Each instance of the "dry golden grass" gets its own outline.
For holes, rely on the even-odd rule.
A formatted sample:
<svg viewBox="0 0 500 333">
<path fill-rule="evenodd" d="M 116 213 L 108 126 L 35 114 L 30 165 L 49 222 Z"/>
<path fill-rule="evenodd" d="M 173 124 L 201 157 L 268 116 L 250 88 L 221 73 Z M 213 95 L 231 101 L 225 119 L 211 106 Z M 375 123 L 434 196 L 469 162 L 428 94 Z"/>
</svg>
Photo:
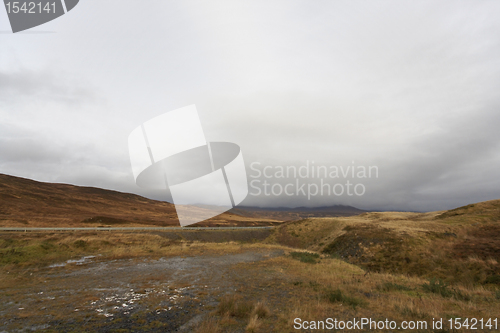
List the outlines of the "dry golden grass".
<svg viewBox="0 0 500 333">
<path fill-rule="evenodd" d="M 256 285 L 271 275 L 284 281 L 275 283 L 293 291 L 287 300 L 279 305 L 261 301 L 263 294 L 252 296 L 244 289 L 239 291 L 246 297 L 228 295 L 222 299 L 213 316 L 207 316 L 205 320 L 198 325 L 194 332 L 230 332 L 236 329 L 244 329 L 249 332 L 267 332 L 272 327 L 275 332 L 289 332 L 293 326 L 294 317 L 306 320 L 319 320 L 331 317 L 346 319 L 354 317 L 387 318 L 398 321 L 407 320 L 429 320 L 433 318 L 469 317 L 484 318 L 495 318 L 500 316 L 500 300 L 495 298 L 495 292 L 483 286 L 455 287 L 460 293 L 468 296 L 467 300 L 448 297 L 426 291 L 422 286 L 428 282 L 426 279 L 398 274 L 380 273 L 370 273 L 359 267 L 337 259 L 322 255 L 316 263 L 306 263 L 293 258 L 290 253 L 298 250 L 269 244 L 248 244 L 226 243 L 220 244 L 184 243 L 160 244 L 164 240 L 153 235 L 133 235 L 125 234 L 107 238 L 108 242 L 117 246 L 116 250 L 107 245 L 106 258 L 128 256 L 142 248 L 142 255 L 154 256 L 159 255 L 193 255 L 197 253 L 208 253 L 212 254 L 235 253 L 248 250 L 258 251 L 263 248 L 279 248 L 285 250 L 286 256 L 273 258 L 264 262 L 240 264 L 247 271 L 255 270 L 259 274 L 248 276 Z M 70 246 L 80 239 L 88 244 L 87 251 L 103 240 L 95 235 L 68 235 L 56 240 Z M 152 276 L 143 282 L 153 283 L 157 280 L 162 280 L 162 276 Z M 328 295 L 339 290 L 342 297 L 331 300 Z M 129 251 L 122 253 L 122 249 L 128 247 Z M 151 254 L 148 250 L 152 248 L 155 252 Z"/>
<path fill-rule="evenodd" d="M 0 239 L 0 249 L 2 256 L 0 265 L 8 268 L 13 267 L 35 265 L 45 265 L 49 263 L 85 255 L 99 254 L 103 256 L 103 259 L 131 257 L 189 255 L 198 255 L 206 253 L 220 254 L 228 252 L 234 253 L 244 249 L 259 248 L 275 248 L 280 246 L 269 244 L 241 243 L 237 242 L 215 243 L 207 243 L 195 241 L 187 241 L 181 240 L 173 241 L 154 234 L 144 233 L 108 233 L 97 232 L 93 233 L 69 233 L 51 234 L 43 233 L 35 234 L 13 233 Z"/>
<path fill-rule="evenodd" d="M 145 257 L 154 258 L 178 256 L 221 255 L 231 253 L 240 253 L 246 251 L 258 251 L 262 249 L 288 249 L 285 247 L 274 244 L 244 243 L 235 242 L 217 243 L 211 243 L 193 242 L 180 240 L 176 241 L 169 240 L 157 235 L 145 233 L 108 233 L 96 232 L 94 233 L 60 233 L 56 234 L 42 233 L 11 233 L 9 238 L 0 239 L 0 288 L 9 288 L 17 285 L 21 282 L 34 284 L 38 283 L 36 272 L 39 268 L 55 263 L 60 263 L 70 259 L 79 259 L 84 256 L 95 255 L 94 261 L 103 261 L 116 259 Z M 144 286 L 150 285 L 161 280 L 161 276 L 144 279 Z"/>
<path fill-rule="evenodd" d="M 270 241 L 285 245 L 329 254 L 348 261 L 371 271 L 414 275 L 427 278 L 434 277 L 465 286 L 475 286 L 479 284 L 500 284 L 499 245 L 500 228 L 498 224 L 500 213 L 500 200 L 471 205 L 445 212 L 418 213 L 404 212 L 374 212 L 348 217 L 322 218 L 313 218 L 287 223 L 279 226 Z"/>
<path fill-rule="evenodd" d="M 220 325 L 219 321 L 214 318 L 208 318 L 200 323 L 193 332 L 198 333 L 217 333 L 221 331 Z"/>
<path fill-rule="evenodd" d="M 243 323 L 246 323 L 244 327 L 246 332 L 258 332 L 264 323 L 262 320 L 270 316 L 271 312 L 264 301 L 256 301 L 248 299 L 245 299 L 241 296 L 234 294 L 230 294 L 222 297 L 218 305 L 217 309 L 198 325 L 196 332 L 230 332 L 232 331 Z M 213 318 L 218 315 L 217 319 Z"/>
<path fill-rule="evenodd" d="M 252 317 L 256 316 L 258 318 L 264 318 L 269 316 L 270 315 L 270 311 L 266 304 L 264 302 L 260 301 L 256 303 L 252 311 L 251 315 Z"/>
<path fill-rule="evenodd" d="M 362 224 L 367 224 L 373 227 L 378 227 L 385 228 L 400 234 L 415 236 L 421 236 L 422 233 L 460 231 L 462 228 L 455 228 L 456 221 L 451 221 L 445 218 L 437 218 L 444 213 L 444 211 L 423 213 L 403 212 L 371 212 L 349 217 L 337 217 L 331 218 L 327 217 L 317 218 L 312 218 L 283 224 L 280 228 L 285 228 L 291 236 L 295 234 L 307 247 L 312 246 L 318 246 L 317 243 L 323 240 L 333 239 L 345 233 L 343 230 L 346 226 L 356 226 Z M 464 226 L 476 223 L 476 216 L 479 214 L 473 215 L 460 215 Z M 488 207 L 492 205 L 496 205 L 497 201 L 475 204 L 482 207 L 481 213 Z M 478 215 L 483 217 L 487 216 L 496 217 L 495 212 L 488 215 Z"/>
<path fill-rule="evenodd" d="M 235 330 L 253 332 L 288 332 L 293 330 L 293 319 L 320 320 L 331 317 L 346 320 L 354 317 L 385 318 L 399 322 L 406 320 L 425 320 L 429 323 L 432 318 L 500 318 L 500 291 L 496 282 L 488 282 L 493 273 L 499 271 L 499 258 L 484 256 L 490 248 L 479 248 L 480 252 L 474 252 L 481 240 L 495 230 L 496 202 L 480 206 L 476 212 L 472 207 L 457 210 L 447 215 L 443 212 L 425 213 L 403 213 L 399 212 L 367 213 L 353 217 L 307 219 L 285 224 L 279 227 L 271 238 L 262 243 L 245 244 L 233 242 L 223 243 L 210 243 L 173 241 L 151 234 L 110 233 L 104 236 L 96 233 L 31 236 L 0 245 L 0 250 L 9 250 L 8 258 L 15 259 L 17 255 L 12 249 L 24 253 L 26 260 L 21 263 L 3 263 L 4 268 L 12 269 L 24 265 L 35 268 L 39 265 L 88 254 L 102 254 L 102 259 L 133 257 L 187 256 L 234 253 L 264 249 L 283 249 L 286 255 L 264 261 L 235 265 L 234 269 L 240 269 L 245 280 L 239 293 L 246 296 L 228 295 L 222 298 L 216 310 L 197 326 L 195 332 L 230 332 Z M 7 285 L 13 279 L 4 270 L 0 270 L 0 284 Z M 282 291 L 283 301 L 265 298 L 275 290 Z M 144 284 L 162 280 L 162 276 L 151 276 Z M 41 257 L 29 255 L 35 250 L 42 253 Z M 466 218 L 467 211 L 472 216 L 471 221 Z M 308 255 L 296 253 L 300 251 L 313 254 Z M 25 278 L 19 270 L 17 277 Z M 488 243 L 494 251 L 496 245 Z"/>
<path fill-rule="evenodd" d="M 261 321 L 260 321 L 258 316 L 257 315 L 253 315 L 250 319 L 247 326 L 246 327 L 246 332 L 250 332 L 253 333 L 258 331 L 258 330 L 261 326 Z"/>
<path fill-rule="evenodd" d="M 454 297 L 445 297 L 425 290 L 422 286 L 429 282 L 425 279 L 401 275 L 382 273 L 367 273 L 358 267 L 336 259 L 323 259 L 317 264 L 309 264 L 300 262 L 289 257 L 278 257 L 270 260 L 269 265 L 277 271 L 282 270 L 283 274 L 293 281 L 295 286 L 300 289 L 288 305 L 278 313 L 278 327 L 276 331 L 288 331 L 293 325 L 293 318 L 300 318 L 306 320 L 321 320 L 332 316 L 344 320 L 354 317 L 387 318 L 400 322 L 404 320 L 425 320 L 429 322 L 434 318 L 443 318 L 448 319 L 453 317 L 470 318 L 498 318 L 500 314 L 500 300 L 495 299 L 494 292 L 481 286 L 468 288 L 453 286 L 462 295 L 466 295 L 467 299 L 458 299 Z M 342 301 L 331 302 L 325 295 L 332 290 L 340 290 L 343 296 Z M 350 305 L 353 299 L 359 301 L 359 305 L 354 307 Z"/>
</svg>

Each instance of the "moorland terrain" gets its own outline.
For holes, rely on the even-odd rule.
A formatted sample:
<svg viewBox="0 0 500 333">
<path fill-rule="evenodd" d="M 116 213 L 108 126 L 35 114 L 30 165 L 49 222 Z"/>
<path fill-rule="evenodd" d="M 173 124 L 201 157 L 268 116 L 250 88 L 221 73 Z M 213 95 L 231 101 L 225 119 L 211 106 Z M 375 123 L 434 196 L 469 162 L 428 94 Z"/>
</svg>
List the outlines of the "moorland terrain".
<svg viewBox="0 0 500 333">
<path fill-rule="evenodd" d="M 87 187 L 64 184 L 45 183 L 23 178 L 0 174 L 0 227 L 18 227 L 22 228 L 37 227 L 170 227 L 179 225 L 174 205 L 167 202 L 148 199 L 138 195 L 91 187 Z M 198 227 L 209 226 L 264 226 L 275 225 L 281 221 L 264 217 L 243 216 L 227 212 L 197 224 Z"/>
<path fill-rule="evenodd" d="M 271 229 L 250 232 L 234 230 L 199 230 L 162 232 L 110 232 L 94 231 L 68 232 L 4 232 L 0 234 L 0 331 L 89 332 L 166 332 L 170 331 L 201 332 L 294 332 L 294 318 L 310 321 L 334 318 L 341 320 L 364 317 L 376 320 L 419 321 L 430 323 L 434 319 L 452 320 L 500 318 L 500 199 L 468 205 L 447 211 L 420 213 L 398 212 L 368 212 L 346 217 L 315 217 L 280 223 Z M 453 332 L 447 327 L 437 330 L 429 327 L 413 331 L 424 332 Z M 476 325 L 476 332 L 495 332 L 499 328 Z M 52 193 L 42 193 L 37 201 Z M 155 221 L 143 213 L 142 217 Z"/>
</svg>

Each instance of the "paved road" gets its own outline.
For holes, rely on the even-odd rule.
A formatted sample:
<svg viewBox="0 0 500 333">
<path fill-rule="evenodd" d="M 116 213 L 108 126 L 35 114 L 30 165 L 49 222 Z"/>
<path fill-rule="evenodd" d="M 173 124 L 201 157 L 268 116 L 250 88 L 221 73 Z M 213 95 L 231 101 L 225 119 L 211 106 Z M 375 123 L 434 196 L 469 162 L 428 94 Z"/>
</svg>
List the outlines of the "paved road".
<svg viewBox="0 0 500 333">
<path fill-rule="evenodd" d="M 213 231 L 228 230 L 247 230 L 270 229 L 275 228 L 272 226 L 262 226 L 260 227 L 93 227 L 86 227 L 66 228 L 62 227 L 56 228 L 24 228 L 2 227 L 0 228 L 0 232 L 5 231 L 21 232 L 44 231 L 205 231 L 209 230 Z"/>
</svg>

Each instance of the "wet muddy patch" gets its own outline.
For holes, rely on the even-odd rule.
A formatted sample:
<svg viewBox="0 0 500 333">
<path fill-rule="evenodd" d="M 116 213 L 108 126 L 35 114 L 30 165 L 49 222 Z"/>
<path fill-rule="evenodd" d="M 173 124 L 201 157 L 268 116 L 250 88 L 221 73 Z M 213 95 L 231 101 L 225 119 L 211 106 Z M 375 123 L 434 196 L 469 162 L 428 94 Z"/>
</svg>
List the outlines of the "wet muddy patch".
<svg viewBox="0 0 500 333">
<path fill-rule="evenodd" d="M 155 259 L 144 258 L 97 261 L 100 258 L 83 258 L 77 262 L 49 266 L 36 272 L 36 282 L 0 290 L 0 317 L 4 319 L 0 325 L 0 331 L 14 332 L 47 330 L 62 331 L 82 330 L 107 332 L 115 330 L 139 330 L 164 332 L 176 330 L 183 326 L 189 332 L 189 323 L 214 309 L 221 295 L 234 292 L 234 265 L 260 261 L 282 255 L 282 250 L 263 249 L 235 254 L 176 257 Z"/>
</svg>

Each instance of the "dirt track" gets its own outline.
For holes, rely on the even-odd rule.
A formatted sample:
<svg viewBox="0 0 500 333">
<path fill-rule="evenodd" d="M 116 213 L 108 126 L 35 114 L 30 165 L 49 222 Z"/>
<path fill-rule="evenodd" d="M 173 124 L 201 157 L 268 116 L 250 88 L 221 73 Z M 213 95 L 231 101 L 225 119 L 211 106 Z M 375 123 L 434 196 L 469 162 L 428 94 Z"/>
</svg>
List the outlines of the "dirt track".
<svg viewBox="0 0 500 333">
<path fill-rule="evenodd" d="M 78 262 L 64 263 L 44 268 L 31 274 L 36 275 L 30 283 L 5 290 L 0 290 L 0 317 L 4 319 L 0 325 L 0 332 L 9 332 L 41 330 L 53 331 L 95 331 L 108 332 L 112 330 L 130 330 L 154 332 L 185 331 L 189 332 L 206 314 L 214 309 L 221 295 L 235 292 L 234 274 L 239 274 L 232 269 L 236 264 L 260 261 L 284 254 L 279 250 L 263 250 L 225 255 L 209 255 L 193 257 L 178 257 L 154 259 L 126 259 L 107 261 L 99 261 L 99 257 L 85 258 Z"/>
</svg>

